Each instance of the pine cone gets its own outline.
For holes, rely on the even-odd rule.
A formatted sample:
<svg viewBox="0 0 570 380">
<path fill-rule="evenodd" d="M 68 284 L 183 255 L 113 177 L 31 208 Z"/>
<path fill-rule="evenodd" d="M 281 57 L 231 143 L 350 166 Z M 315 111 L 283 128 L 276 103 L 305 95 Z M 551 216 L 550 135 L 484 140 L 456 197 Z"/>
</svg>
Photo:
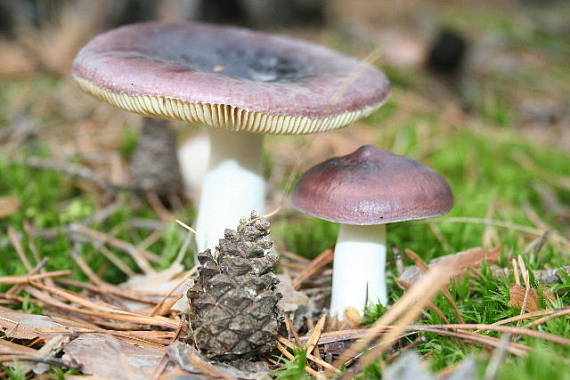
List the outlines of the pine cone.
<svg viewBox="0 0 570 380">
<path fill-rule="evenodd" d="M 282 319 L 277 304 L 281 296 L 276 287 L 278 280 L 273 272 L 273 267 L 279 259 L 271 250 L 270 223 L 253 211 L 251 217 L 240 221 L 237 231 L 226 229 L 224 238 L 220 240 L 213 255 L 209 249 L 197 255 L 201 265 L 198 269 L 199 277 L 194 285 L 188 292 L 191 309 L 190 319 L 194 333 L 194 341 L 205 356 L 216 360 L 229 361 L 240 359 L 254 359 L 270 353 L 275 347 L 275 342 Z"/>
</svg>

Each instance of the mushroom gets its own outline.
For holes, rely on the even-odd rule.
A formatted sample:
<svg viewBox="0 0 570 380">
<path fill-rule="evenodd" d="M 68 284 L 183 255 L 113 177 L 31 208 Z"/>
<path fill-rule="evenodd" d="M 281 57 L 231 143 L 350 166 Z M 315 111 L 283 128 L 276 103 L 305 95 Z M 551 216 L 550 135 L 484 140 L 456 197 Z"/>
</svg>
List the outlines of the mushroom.
<svg viewBox="0 0 570 380">
<path fill-rule="evenodd" d="M 450 187 L 443 177 L 431 169 L 408 157 L 391 153 L 371 145 L 366 145 L 347 155 L 329 159 L 311 168 L 299 180 L 292 193 L 292 202 L 295 208 L 309 215 L 341 224 L 334 255 L 333 280 L 330 313 L 343 319 L 345 308 L 352 307 L 362 312 L 369 301 L 387 305 L 387 294 L 385 274 L 386 250 L 386 224 L 438 216 L 446 213 L 453 207 L 453 197 Z"/>
<path fill-rule="evenodd" d="M 181 145 L 177 153 L 179 162 L 181 163 L 180 168 L 187 196 L 198 195 L 201 193 L 202 184 L 207 172 L 211 146 L 208 133 L 200 133 L 186 139 Z"/>
<path fill-rule="evenodd" d="M 204 179 L 198 210 L 197 241 L 199 250 L 213 247 L 223 235 L 224 229 L 235 225 L 252 211 L 264 212 L 265 184 L 261 171 L 263 134 L 306 134 L 339 128 L 371 113 L 384 103 L 390 92 L 389 83 L 382 72 L 370 65 L 313 44 L 294 39 L 232 27 L 216 26 L 198 23 L 174 24 L 150 22 L 126 26 L 105 33 L 95 38 L 80 51 L 74 62 L 73 76 L 85 91 L 121 108 L 147 116 L 179 120 L 210 126 L 211 153 L 208 171 Z"/>
<path fill-rule="evenodd" d="M 143 193 L 154 193 L 168 201 L 172 196 L 181 195 L 183 186 L 178 157 L 176 153 L 176 136 L 173 130 L 169 126 L 167 121 L 151 118 L 144 118 L 141 130 L 141 134 L 139 142 L 133 155 L 131 166 L 131 181 L 133 188 Z"/>
</svg>

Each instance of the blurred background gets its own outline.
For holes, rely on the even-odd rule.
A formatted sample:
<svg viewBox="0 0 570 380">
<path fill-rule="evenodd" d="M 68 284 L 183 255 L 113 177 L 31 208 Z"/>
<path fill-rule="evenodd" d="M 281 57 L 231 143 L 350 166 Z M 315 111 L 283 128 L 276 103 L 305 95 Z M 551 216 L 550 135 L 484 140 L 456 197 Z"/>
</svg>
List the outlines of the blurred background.
<svg viewBox="0 0 570 380">
<path fill-rule="evenodd" d="M 34 217 L 38 227 L 51 225 L 63 215 L 83 216 L 108 201 L 91 182 L 44 178 L 50 185 L 29 182 L 38 172 L 14 162 L 30 156 L 48 157 L 59 162 L 74 162 L 118 185 L 129 185 L 129 164 L 139 136 L 141 117 L 111 107 L 81 92 L 70 78 L 70 65 L 77 51 L 94 35 L 123 24 L 149 20 L 183 21 L 194 20 L 239 25 L 311 40 L 380 66 L 394 84 L 391 100 L 374 115 L 343 130 L 303 137 L 276 136 L 268 138 L 266 160 L 272 206 L 277 208 L 289 190 L 292 179 L 317 162 L 334 155 L 345 154 L 368 142 L 410 156 L 441 171 L 451 182 L 458 200 L 454 215 L 478 217 L 500 216 L 508 220 L 529 221 L 528 206 L 535 214 L 568 233 L 570 193 L 570 59 L 570 3 L 560 0 L 532 0 L 460 1 L 410 0 L 399 2 L 364 0 L 160 0 L 97 0 L 0 0 L 0 195 L 13 196 L 27 206 L 2 212 L 18 222 Z M 313 254 L 331 245 L 334 235 L 308 237 L 287 233 L 283 244 L 294 250 L 299 243 Z M 172 122 L 180 142 L 196 133 L 198 129 Z M 46 205 L 54 205 L 51 217 L 38 217 Z M 466 234 L 454 234 L 449 239 L 462 243 Z M 57 194 L 45 195 L 47 186 L 58 188 Z"/>
</svg>

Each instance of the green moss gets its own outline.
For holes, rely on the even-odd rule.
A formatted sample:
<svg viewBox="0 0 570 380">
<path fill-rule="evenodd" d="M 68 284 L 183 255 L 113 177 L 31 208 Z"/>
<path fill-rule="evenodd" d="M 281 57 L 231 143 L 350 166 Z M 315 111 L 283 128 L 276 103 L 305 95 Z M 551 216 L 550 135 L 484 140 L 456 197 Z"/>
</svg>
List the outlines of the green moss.
<svg viewBox="0 0 570 380">
<path fill-rule="evenodd" d="M 528 380 L 545 379 L 570 380 L 570 371 L 567 361 L 568 356 L 560 356 L 560 353 L 555 350 L 550 346 L 542 343 L 537 343 L 533 345 L 533 351 L 527 357 L 513 358 L 508 358 L 499 370 L 499 380 Z"/>
<path fill-rule="evenodd" d="M 121 145 L 119 149 L 122 156 L 126 159 L 130 159 L 134 153 L 137 145 L 140 138 L 140 131 L 136 128 L 132 126 L 124 126 L 122 130 L 123 136 Z"/>
<path fill-rule="evenodd" d="M 313 258 L 335 244 L 338 231 L 339 225 L 325 221 L 313 218 L 304 218 L 293 223 L 286 221 L 277 221 L 273 225 L 272 229 L 276 241 L 284 243 L 288 249 L 301 255 L 308 258 Z"/>
<path fill-rule="evenodd" d="M 305 372 L 305 368 L 307 365 L 307 354 L 306 349 L 300 349 L 295 352 L 295 355 L 293 359 L 281 359 L 286 362 L 283 367 L 273 373 L 277 379 L 282 380 L 307 380 L 312 378 Z"/>
</svg>

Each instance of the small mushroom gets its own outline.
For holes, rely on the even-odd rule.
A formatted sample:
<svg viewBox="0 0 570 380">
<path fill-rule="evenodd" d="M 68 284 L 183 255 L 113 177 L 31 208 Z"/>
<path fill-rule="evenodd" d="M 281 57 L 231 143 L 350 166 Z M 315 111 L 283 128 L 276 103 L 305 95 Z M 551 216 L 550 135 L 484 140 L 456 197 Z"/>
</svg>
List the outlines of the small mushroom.
<svg viewBox="0 0 570 380">
<path fill-rule="evenodd" d="M 384 103 L 391 91 L 386 77 L 375 67 L 308 42 L 232 27 L 216 26 L 198 23 L 174 24 L 152 22 L 131 25 L 112 30 L 95 38 L 80 51 L 74 62 L 73 76 L 85 91 L 121 108 L 147 116 L 202 124 L 210 127 L 211 150 L 208 171 L 203 182 L 196 226 L 198 250 L 214 247 L 227 227 L 236 225 L 253 210 L 265 213 L 265 183 L 261 171 L 263 134 L 307 134 L 340 128 L 371 113 Z"/>
<path fill-rule="evenodd" d="M 386 252 L 386 224 L 438 216 L 446 213 L 453 207 L 453 197 L 450 187 L 443 177 L 431 169 L 408 157 L 394 154 L 366 144 L 349 155 L 329 159 L 313 167 L 301 177 L 293 191 L 292 202 L 295 208 L 309 215 L 341 224 L 334 255 L 333 282 L 330 313 L 342 318 L 346 308 L 351 307 L 363 311 L 369 301 L 387 305 L 387 296 L 385 272 Z"/>
</svg>

